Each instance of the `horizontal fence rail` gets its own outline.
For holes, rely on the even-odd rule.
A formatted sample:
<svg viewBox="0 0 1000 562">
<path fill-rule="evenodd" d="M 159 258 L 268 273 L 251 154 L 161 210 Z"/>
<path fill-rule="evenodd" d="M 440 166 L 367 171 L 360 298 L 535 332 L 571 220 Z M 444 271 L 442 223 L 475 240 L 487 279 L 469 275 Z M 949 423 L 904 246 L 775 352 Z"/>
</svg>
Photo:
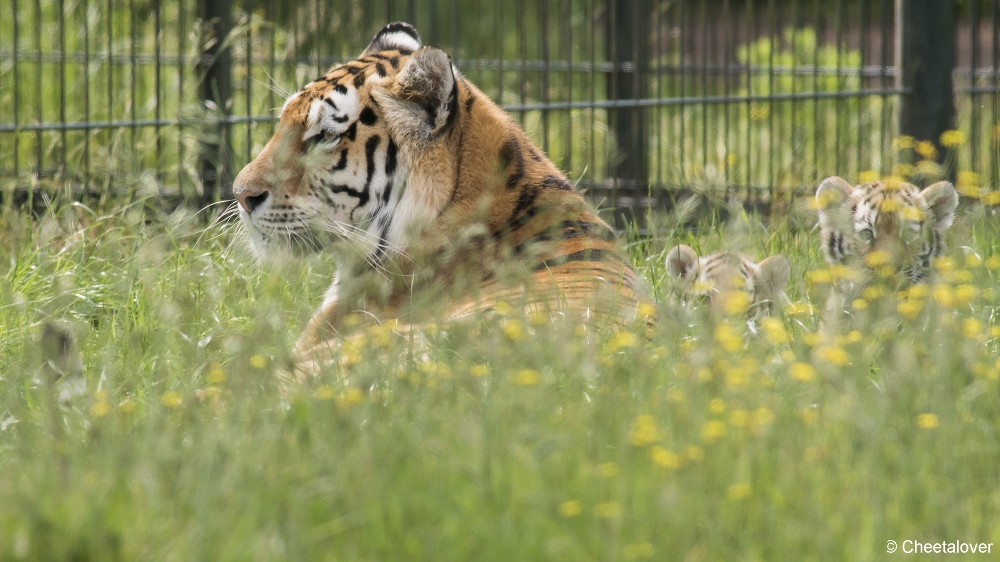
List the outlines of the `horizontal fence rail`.
<svg viewBox="0 0 1000 562">
<path fill-rule="evenodd" d="M 51 190 L 106 196 L 151 190 L 200 205 L 231 196 L 231 179 L 268 141 L 285 97 L 330 67 L 355 58 L 382 24 L 408 19 L 427 42 L 448 50 L 462 73 L 513 115 L 533 139 L 571 179 L 605 205 L 640 215 L 645 208 L 671 206 L 681 192 L 767 203 L 809 190 L 827 174 L 859 179 L 902 174 L 921 182 L 935 175 L 956 178 L 965 196 L 996 188 L 1000 175 L 1000 9 L 993 0 L 667 0 L 486 0 L 474 3 L 330 0 L 9 0 L 0 9 L 0 187 L 8 201 L 21 192 Z M 929 71 L 945 77 L 953 109 L 927 117 L 922 80 Z M 940 60 L 923 60 L 916 75 L 907 71 L 922 55 L 910 37 L 938 37 Z"/>
</svg>

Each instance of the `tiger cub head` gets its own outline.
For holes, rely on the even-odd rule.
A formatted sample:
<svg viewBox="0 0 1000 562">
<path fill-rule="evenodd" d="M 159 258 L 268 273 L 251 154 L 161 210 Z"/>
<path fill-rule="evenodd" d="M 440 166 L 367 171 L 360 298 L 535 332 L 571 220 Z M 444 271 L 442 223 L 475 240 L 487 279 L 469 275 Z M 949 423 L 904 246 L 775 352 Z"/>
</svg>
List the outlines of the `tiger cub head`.
<svg viewBox="0 0 1000 562">
<path fill-rule="evenodd" d="M 783 291 L 790 277 L 790 268 L 787 259 L 779 254 L 770 256 L 758 263 L 739 253 L 724 251 L 701 257 L 689 246 L 681 244 L 673 248 L 666 257 L 666 265 L 669 277 L 681 283 L 685 296 L 707 298 L 715 313 L 733 315 L 745 307 L 748 315 L 752 318 L 768 313 L 785 298 Z"/>
<path fill-rule="evenodd" d="M 239 213 L 255 252 L 260 256 L 288 253 L 307 253 L 346 242 L 367 255 L 395 248 L 415 224 L 432 219 L 445 201 L 441 201 L 441 190 L 412 189 L 416 183 L 436 181 L 447 184 L 454 167 L 443 146 L 457 114 L 457 74 L 448 55 L 439 49 L 423 46 L 416 30 L 405 22 L 384 26 L 358 59 L 336 66 L 286 99 L 273 138 L 236 177 L 233 190 Z"/>
<path fill-rule="evenodd" d="M 816 191 L 816 198 L 823 251 L 827 262 L 833 265 L 845 265 L 866 273 L 867 278 L 878 276 L 896 281 L 902 287 L 924 282 L 931 275 L 933 259 L 945 253 L 944 234 L 952 223 L 958 199 L 953 184 L 942 181 L 921 190 L 909 183 L 892 184 L 882 181 L 853 186 L 840 177 L 833 176 L 822 181 Z"/>
</svg>

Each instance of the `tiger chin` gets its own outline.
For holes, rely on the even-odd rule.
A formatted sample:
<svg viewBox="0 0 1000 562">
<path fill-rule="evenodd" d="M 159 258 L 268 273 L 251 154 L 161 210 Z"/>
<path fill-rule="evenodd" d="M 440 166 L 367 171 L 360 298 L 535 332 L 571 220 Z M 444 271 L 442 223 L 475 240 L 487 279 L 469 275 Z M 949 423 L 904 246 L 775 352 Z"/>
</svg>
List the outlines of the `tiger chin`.
<svg viewBox="0 0 1000 562">
<path fill-rule="evenodd" d="M 922 190 L 907 182 L 893 183 L 878 181 L 854 186 L 840 177 L 833 176 L 823 180 L 817 188 L 816 195 L 822 250 L 828 265 L 841 268 L 844 274 L 834 279 L 827 305 L 825 328 L 834 329 L 848 312 L 848 305 L 868 287 L 883 287 L 888 291 L 904 290 L 914 285 L 925 283 L 932 277 L 934 259 L 946 253 L 944 236 L 954 219 L 958 198 L 954 185 L 945 181 L 938 182 Z"/>
<path fill-rule="evenodd" d="M 233 191 L 251 245 L 260 257 L 328 251 L 337 262 L 337 276 L 295 347 L 295 358 L 306 358 L 345 332 L 359 314 L 382 321 L 421 322 L 415 300 L 443 303 L 445 317 L 461 316 L 507 299 L 512 305 L 526 295 L 537 295 L 533 303 L 590 313 L 603 310 L 614 316 L 628 315 L 645 293 L 611 229 L 551 161 L 533 145 L 511 118 L 458 72 L 446 52 L 423 44 L 416 30 L 406 23 L 392 23 L 380 30 L 358 59 L 334 67 L 287 99 L 272 139 L 235 179 Z"/>
<path fill-rule="evenodd" d="M 711 312 L 717 317 L 733 316 L 743 310 L 751 321 L 773 312 L 775 308 L 788 300 L 784 293 L 790 277 L 790 267 L 786 258 L 779 254 L 769 256 L 758 262 L 747 256 L 736 252 L 722 251 L 700 257 L 690 246 L 679 244 L 671 249 L 665 260 L 668 275 L 680 284 L 682 296 L 687 300 L 698 299 L 707 300 Z M 733 310 L 733 304 L 739 304 L 739 310 Z"/>
</svg>

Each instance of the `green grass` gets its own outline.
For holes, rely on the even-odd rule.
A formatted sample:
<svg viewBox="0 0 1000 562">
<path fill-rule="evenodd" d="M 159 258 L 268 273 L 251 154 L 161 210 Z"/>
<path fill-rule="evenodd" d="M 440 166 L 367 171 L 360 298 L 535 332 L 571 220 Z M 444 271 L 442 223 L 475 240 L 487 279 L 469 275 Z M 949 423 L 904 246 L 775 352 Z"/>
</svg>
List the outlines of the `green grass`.
<svg viewBox="0 0 1000 562">
<path fill-rule="evenodd" d="M 334 268 L 324 256 L 278 267 L 258 266 L 226 227 L 205 228 L 188 214 L 156 215 L 137 206 L 97 211 L 65 205 L 36 221 L 8 210 L 0 223 L 0 560 L 624 560 L 635 558 L 706 560 L 882 560 L 887 540 L 995 542 L 1000 547 L 998 321 L 997 221 L 978 205 L 965 206 L 949 237 L 955 268 L 941 283 L 980 289 L 970 301 L 943 306 L 929 296 L 916 320 L 899 318 L 894 295 L 870 302 L 871 322 L 858 318 L 858 338 L 839 334 L 814 342 L 818 316 L 808 313 L 776 316 L 791 339 L 746 333 L 739 318 L 727 322 L 734 339 L 701 312 L 672 300 L 662 267 L 664 247 L 679 239 L 707 252 L 732 243 L 757 256 L 782 251 L 792 262 L 791 300 L 823 309 L 823 285 L 806 283 L 823 264 L 809 229 L 767 228 L 751 219 L 727 225 L 705 224 L 700 236 L 682 233 L 675 217 L 662 217 L 664 237 L 631 242 L 631 254 L 657 300 L 659 320 L 647 339 L 642 326 L 621 331 L 512 317 L 478 318 L 425 334 L 427 345 L 413 348 L 374 329 L 344 352 L 344 363 L 285 396 L 276 381 L 296 336 L 318 302 Z M 44 322 L 67 322 L 78 336 L 84 371 L 72 380 L 49 384 L 39 366 L 38 339 Z"/>
</svg>

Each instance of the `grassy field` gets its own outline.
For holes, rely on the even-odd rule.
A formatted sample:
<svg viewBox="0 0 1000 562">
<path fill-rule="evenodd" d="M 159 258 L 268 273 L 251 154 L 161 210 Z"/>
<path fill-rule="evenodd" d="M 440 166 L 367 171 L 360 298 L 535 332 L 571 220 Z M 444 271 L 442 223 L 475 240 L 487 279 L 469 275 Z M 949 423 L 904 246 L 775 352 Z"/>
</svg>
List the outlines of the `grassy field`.
<svg viewBox="0 0 1000 562">
<path fill-rule="evenodd" d="M 0 560 L 868 560 L 885 558 L 888 540 L 992 542 L 1000 549 L 1000 440 L 998 279 L 1000 226 L 988 206 L 963 204 L 937 284 L 904 298 L 891 293 L 855 305 L 856 322 L 846 334 L 817 335 L 828 277 L 813 233 L 746 219 L 726 226 L 705 224 L 698 238 L 676 227 L 680 217 L 662 217 L 664 237 L 631 242 L 631 256 L 651 288 L 660 320 L 647 338 L 644 325 L 616 330 L 506 314 L 450 325 L 423 334 L 429 345 L 414 351 L 376 327 L 344 349 L 340 366 L 284 397 L 274 376 L 333 273 L 328 256 L 279 267 L 258 266 L 227 227 L 209 227 L 187 213 L 145 214 L 140 204 L 100 211 L 68 204 L 37 220 L 7 210 L 0 221 Z M 679 240 L 706 252 L 732 243 L 757 256 L 781 251 L 792 261 L 791 306 L 752 334 L 738 316 L 717 322 L 671 298 L 662 263 L 666 245 Z M 54 383 L 40 365 L 42 325 L 53 321 L 77 334 L 83 369 Z"/>
</svg>

